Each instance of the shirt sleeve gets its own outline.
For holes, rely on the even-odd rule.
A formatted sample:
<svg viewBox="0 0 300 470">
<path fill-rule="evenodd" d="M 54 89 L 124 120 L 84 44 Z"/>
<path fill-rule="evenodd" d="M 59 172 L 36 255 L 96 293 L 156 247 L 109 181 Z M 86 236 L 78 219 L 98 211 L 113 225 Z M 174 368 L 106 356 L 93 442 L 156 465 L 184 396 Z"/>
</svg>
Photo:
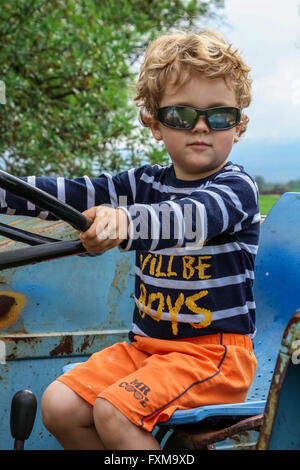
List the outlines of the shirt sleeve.
<svg viewBox="0 0 300 470">
<path fill-rule="evenodd" d="M 104 204 L 114 207 L 122 205 L 134 204 L 135 182 L 133 175 L 133 170 L 129 170 L 114 176 L 104 173 L 96 178 L 89 178 L 88 176 L 72 179 L 68 179 L 61 177 L 54 178 L 48 177 L 40 177 L 32 176 L 19 178 L 22 180 L 44 191 L 81 212 L 91 207 Z M 56 217 L 31 202 L 24 200 L 1 188 L 0 189 L 0 213 L 12 215 L 22 215 L 41 218 L 49 220 L 56 220 Z"/>
<path fill-rule="evenodd" d="M 154 204 L 134 204 L 121 209 L 126 211 L 130 222 L 129 229 L 129 238 L 127 242 L 122 244 L 121 250 L 159 250 L 167 248 L 202 245 L 209 240 L 221 234 L 232 234 L 243 231 L 253 224 L 258 223 L 260 219 L 258 200 L 258 192 L 256 184 L 247 174 L 239 172 L 225 172 L 216 177 L 207 188 L 196 190 L 187 196 Z"/>
</svg>

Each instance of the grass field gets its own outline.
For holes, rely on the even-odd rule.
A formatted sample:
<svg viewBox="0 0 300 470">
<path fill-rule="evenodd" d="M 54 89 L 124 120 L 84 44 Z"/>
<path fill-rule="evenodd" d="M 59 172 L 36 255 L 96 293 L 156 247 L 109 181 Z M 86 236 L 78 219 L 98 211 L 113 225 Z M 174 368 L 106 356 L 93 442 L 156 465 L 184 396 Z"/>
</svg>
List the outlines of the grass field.
<svg viewBox="0 0 300 470">
<path fill-rule="evenodd" d="M 260 195 L 259 197 L 259 201 L 260 211 L 262 215 L 267 215 L 275 203 L 279 198 L 281 196 L 277 195 Z"/>
</svg>

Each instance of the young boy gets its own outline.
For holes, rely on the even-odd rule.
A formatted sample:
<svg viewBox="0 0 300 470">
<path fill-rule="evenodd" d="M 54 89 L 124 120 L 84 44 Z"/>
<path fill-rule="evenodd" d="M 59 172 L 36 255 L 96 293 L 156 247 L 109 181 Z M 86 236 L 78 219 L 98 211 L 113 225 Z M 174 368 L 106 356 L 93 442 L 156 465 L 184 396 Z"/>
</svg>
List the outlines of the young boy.
<svg viewBox="0 0 300 470">
<path fill-rule="evenodd" d="M 46 389 L 42 399 L 42 413 L 44 424 L 65 449 L 160 449 L 159 444 L 151 433 L 156 423 L 168 419 L 176 409 L 186 409 L 206 405 L 244 401 L 255 374 L 256 361 L 252 348 L 252 339 L 255 333 L 255 306 L 252 289 L 260 223 L 257 188 L 250 176 L 240 166 L 227 162 L 231 149 L 246 129 L 248 118 L 240 111 L 251 102 L 249 69 L 236 50 L 226 44 L 220 35 L 212 31 L 197 34 L 181 33 L 161 37 L 152 43 L 146 53 L 138 82 L 136 99 L 139 106 L 142 123 L 150 129 L 155 139 L 163 141 L 172 161 L 169 166 L 147 165 L 112 176 L 105 174 L 93 179 L 31 178 L 30 182 L 81 210 L 94 222 L 86 233 L 79 235 L 88 252 L 103 252 L 116 246 L 123 250 L 136 250 L 135 308 L 129 343 L 119 343 L 92 355 L 90 359 L 61 376 Z M 9 194 L 2 194 L 2 213 L 12 208 L 21 214 L 41 216 L 38 210 Z"/>
</svg>

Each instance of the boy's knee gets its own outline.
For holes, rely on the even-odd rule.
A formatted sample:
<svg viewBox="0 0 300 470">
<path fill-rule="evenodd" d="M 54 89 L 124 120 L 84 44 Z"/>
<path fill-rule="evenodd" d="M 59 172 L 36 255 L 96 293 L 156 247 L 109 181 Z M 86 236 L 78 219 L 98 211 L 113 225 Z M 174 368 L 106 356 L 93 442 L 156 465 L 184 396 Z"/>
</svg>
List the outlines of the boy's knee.
<svg viewBox="0 0 300 470">
<path fill-rule="evenodd" d="M 42 420 L 45 426 L 50 432 L 53 431 L 59 427 L 65 427 L 68 423 L 71 416 L 72 410 L 72 404 L 68 398 L 68 394 L 64 393 L 64 384 L 57 381 L 55 381 L 48 386 L 43 395 L 41 401 L 41 412 Z"/>
<path fill-rule="evenodd" d="M 98 422 L 102 429 L 105 427 L 111 427 L 109 428 L 119 427 L 123 423 L 128 421 L 126 417 L 113 405 L 107 400 L 101 398 L 97 398 L 94 405 L 93 414 L 95 422 L 96 423 Z"/>
</svg>

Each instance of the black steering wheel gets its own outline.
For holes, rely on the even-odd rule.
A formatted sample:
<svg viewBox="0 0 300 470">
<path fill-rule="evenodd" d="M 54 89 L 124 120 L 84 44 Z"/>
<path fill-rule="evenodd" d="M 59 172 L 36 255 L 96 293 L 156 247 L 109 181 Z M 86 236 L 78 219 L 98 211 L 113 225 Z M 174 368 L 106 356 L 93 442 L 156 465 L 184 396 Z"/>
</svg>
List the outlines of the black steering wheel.
<svg viewBox="0 0 300 470">
<path fill-rule="evenodd" d="M 0 234 L 13 240 L 22 242 L 33 246 L 1 253 L 0 260 L 0 270 L 17 267 L 71 255 L 86 253 L 86 251 L 80 240 L 70 240 L 64 241 L 42 236 L 19 229 L 0 223 Z M 40 189 L 34 187 L 20 179 L 4 171 L 0 170 L 0 186 L 6 190 L 21 198 L 29 201 L 33 203 L 41 209 L 49 212 L 57 218 L 66 222 L 79 231 L 85 231 L 91 226 L 91 221 L 78 211 L 67 204 L 63 203 L 53 196 Z"/>
</svg>

